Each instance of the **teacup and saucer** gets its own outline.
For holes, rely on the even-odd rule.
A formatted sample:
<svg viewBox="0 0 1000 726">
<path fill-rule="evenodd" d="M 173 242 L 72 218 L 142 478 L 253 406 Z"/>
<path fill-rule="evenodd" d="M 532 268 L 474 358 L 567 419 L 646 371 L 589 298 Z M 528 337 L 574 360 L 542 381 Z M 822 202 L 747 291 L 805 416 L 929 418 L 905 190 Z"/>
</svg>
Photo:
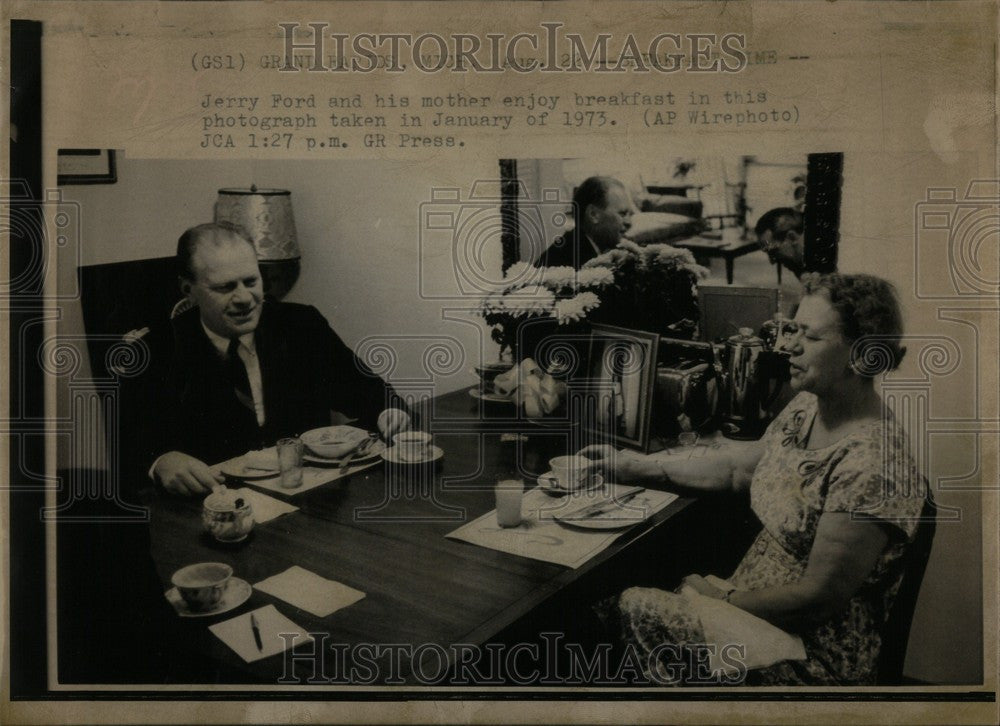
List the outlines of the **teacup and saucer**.
<svg viewBox="0 0 1000 726">
<path fill-rule="evenodd" d="M 394 435 L 393 440 L 393 446 L 387 449 L 381 454 L 384 459 L 392 463 L 413 464 L 422 464 L 435 461 L 443 456 L 443 450 L 439 447 L 433 445 L 431 434 L 421 431 L 405 431 Z"/>
<path fill-rule="evenodd" d="M 559 496 L 600 486 L 605 482 L 600 472 L 590 471 L 591 460 L 585 457 L 577 455 L 559 456 L 549 460 L 550 471 L 538 477 L 538 487 L 552 496 Z"/>
</svg>

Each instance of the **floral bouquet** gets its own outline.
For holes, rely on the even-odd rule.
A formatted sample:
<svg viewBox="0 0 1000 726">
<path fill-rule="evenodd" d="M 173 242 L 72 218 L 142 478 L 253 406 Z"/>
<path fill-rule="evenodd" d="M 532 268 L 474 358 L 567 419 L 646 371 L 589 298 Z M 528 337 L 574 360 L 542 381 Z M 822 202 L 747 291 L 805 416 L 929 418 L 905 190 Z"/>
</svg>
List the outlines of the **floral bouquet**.
<svg viewBox="0 0 1000 726">
<path fill-rule="evenodd" d="M 600 310 L 589 318 L 591 322 L 598 322 L 657 333 L 669 337 L 691 339 L 696 335 L 699 317 L 697 281 L 708 276 L 708 270 L 696 263 L 690 251 L 665 244 L 653 244 L 642 246 L 623 239 L 618 246 L 587 262 L 581 270 L 581 274 L 592 269 L 610 269 L 613 273 L 613 283 L 602 289 Z"/>
<path fill-rule="evenodd" d="M 639 245 L 624 239 L 618 246 L 589 261 L 578 271 L 570 267 L 535 268 L 525 263 L 517 263 L 508 269 L 503 287 L 483 299 L 480 311 L 501 351 L 510 350 L 516 360 L 536 355 L 532 346 L 539 333 L 558 334 L 587 333 L 590 323 L 597 322 L 684 338 L 694 338 L 698 322 L 697 281 L 709 272 L 695 263 L 690 251 L 663 244 Z"/>
<path fill-rule="evenodd" d="M 491 329 L 491 336 L 501 347 L 501 354 L 505 350 L 511 351 L 516 359 L 533 356 L 534 351 L 523 351 L 523 355 L 518 355 L 528 338 L 535 339 L 538 333 L 565 332 L 579 331 L 580 325 L 602 303 L 598 291 L 614 283 L 614 272 L 604 266 L 578 271 L 566 266 L 539 269 L 522 262 L 511 266 L 505 276 L 506 285 L 481 301 L 480 313 Z"/>
</svg>

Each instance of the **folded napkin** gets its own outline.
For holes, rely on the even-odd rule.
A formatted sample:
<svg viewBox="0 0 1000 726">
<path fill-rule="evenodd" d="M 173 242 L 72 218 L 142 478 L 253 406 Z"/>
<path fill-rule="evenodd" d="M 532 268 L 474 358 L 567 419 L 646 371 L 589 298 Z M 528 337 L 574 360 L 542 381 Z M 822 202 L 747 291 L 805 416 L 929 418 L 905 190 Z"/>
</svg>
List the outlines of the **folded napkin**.
<svg viewBox="0 0 1000 726">
<path fill-rule="evenodd" d="M 566 392 L 566 385 L 545 372 L 530 358 L 525 358 L 522 362 L 494 379 L 494 389 L 502 395 L 515 395 L 516 402 L 524 407 L 525 413 L 529 418 L 537 418 L 552 413 L 559 405 Z"/>
<path fill-rule="evenodd" d="M 279 598 L 300 609 L 305 610 L 319 617 L 325 617 L 340 609 L 348 606 L 365 597 L 364 593 L 337 582 L 326 579 L 299 566 L 292 566 L 288 570 L 257 583 L 254 588 Z"/>
<path fill-rule="evenodd" d="M 209 630 L 242 658 L 246 662 L 251 662 L 283 652 L 289 648 L 313 640 L 310 636 L 297 625 L 279 612 L 272 604 L 236 617 L 226 621 L 209 626 Z M 251 614 L 256 616 L 261 638 L 262 648 L 257 647 L 251 623 Z"/>
<path fill-rule="evenodd" d="M 253 513 L 255 522 L 259 524 L 266 522 L 288 513 L 299 510 L 296 506 L 283 502 L 259 492 L 245 488 L 240 491 L 241 495 L 249 500 Z"/>
<path fill-rule="evenodd" d="M 807 657 L 801 637 L 789 633 L 725 601 L 702 595 L 686 584 L 679 593 L 688 598 L 693 612 L 699 617 L 705 636 L 706 643 L 714 643 L 721 647 L 727 644 L 744 646 L 745 652 L 741 659 L 747 669 L 762 668 L 784 660 L 803 660 Z M 737 668 L 721 660 L 718 650 L 709 657 L 710 669 L 714 672 L 722 671 L 735 672 Z M 734 586 L 727 581 L 710 576 L 705 579 L 720 589 L 731 590 Z"/>
</svg>

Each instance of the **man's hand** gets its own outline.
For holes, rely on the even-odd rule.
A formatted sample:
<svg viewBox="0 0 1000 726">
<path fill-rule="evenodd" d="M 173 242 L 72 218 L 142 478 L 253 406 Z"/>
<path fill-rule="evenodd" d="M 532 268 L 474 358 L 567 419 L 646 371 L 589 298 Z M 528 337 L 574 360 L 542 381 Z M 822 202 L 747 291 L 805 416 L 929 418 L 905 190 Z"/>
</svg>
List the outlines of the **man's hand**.
<svg viewBox="0 0 1000 726">
<path fill-rule="evenodd" d="M 378 417 L 377 424 L 379 430 L 383 438 L 387 443 L 391 443 L 394 435 L 409 429 L 411 420 L 409 414 L 402 410 L 395 408 L 390 408 L 383 411 Z"/>
<path fill-rule="evenodd" d="M 166 490 L 172 493 L 187 496 L 207 494 L 216 486 L 225 480 L 221 474 L 213 473 L 205 463 L 196 458 L 178 451 L 171 451 L 161 456 L 156 462 L 153 469 L 154 476 L 158 478 Z"/>
</svg>

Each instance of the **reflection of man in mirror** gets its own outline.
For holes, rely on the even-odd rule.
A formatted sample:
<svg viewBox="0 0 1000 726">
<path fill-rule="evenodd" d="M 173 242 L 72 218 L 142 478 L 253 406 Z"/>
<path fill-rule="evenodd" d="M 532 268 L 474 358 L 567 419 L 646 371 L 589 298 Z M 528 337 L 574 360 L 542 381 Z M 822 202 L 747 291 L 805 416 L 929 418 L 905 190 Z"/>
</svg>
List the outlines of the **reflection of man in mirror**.
<svg viewBox="0 0 1000 726">
<path fill-rule="evenodd" d="M 605 176 L 595 176 L 587 179 L 574 191 L 573 202 L 574 228 L 561 235 L 539 257 L 535 263 L 537 267 L 570 266 L 578 269 L 589 260 L 616 246 L 630 227 L 634 208 L 631 198 L 622 182 L 614 178 Z"/>
<path fill-rule="evenodd" d="M 761 216 L 755 226 L 755 233 L 760 244 L 772 263 L 779 263 L 800 278 L 804 271 L 804 219 L 802 213 L 790 207 L 780 207 L 768 211 Z"/>
</svg>

